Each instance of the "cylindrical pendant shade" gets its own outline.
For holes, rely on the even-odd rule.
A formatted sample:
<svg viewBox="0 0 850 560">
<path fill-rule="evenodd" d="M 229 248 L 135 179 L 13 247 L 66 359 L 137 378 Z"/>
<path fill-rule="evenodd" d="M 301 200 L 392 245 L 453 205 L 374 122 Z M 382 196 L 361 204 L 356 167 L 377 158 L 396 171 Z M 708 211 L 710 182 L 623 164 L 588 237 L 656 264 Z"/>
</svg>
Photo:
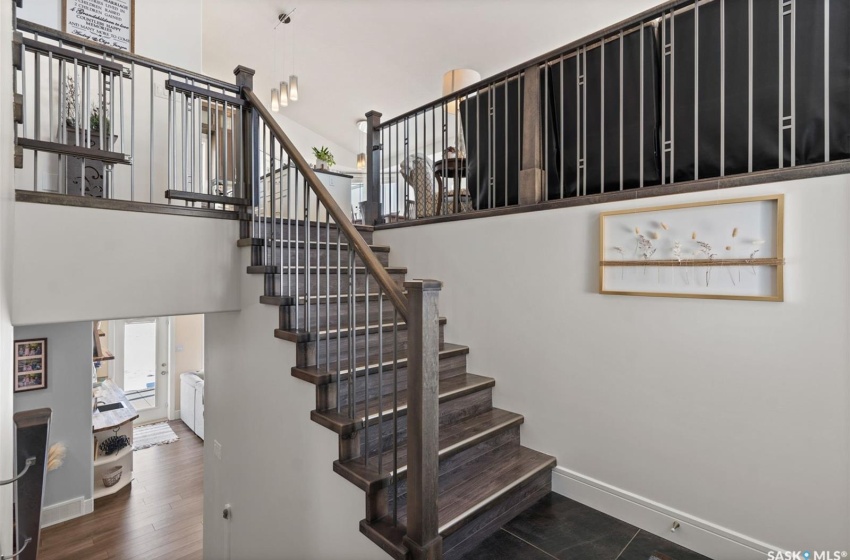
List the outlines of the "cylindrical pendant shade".
<svg viewBox="0 0 850 560">
<path fill-rule="evenodd" d="M 442 87 L 442 96 L 449 95 L 474 84 L 482 80 L 479 72 L 469 69 L 455 69 L 444 73 Z M 450 114 L 455 114 L 457 110 L 457 101 L 447 103 L 447 109 Z"/>
<path fill-rule="evenodd" d="M 271 110 L 275 112 L 279 112 L 279 91 L 276 89 L 272 89 L 271 100 Z"/>
<path fill-rule="evenodd" d="M 366 168 L 366 157 L 365 153 L 359 153 L 357 156 L 357 169 L 361 170 Z"/>
<path fill-rule="evenodd" d="M 280 106 L 284 107 L 288 106 L 289 102 L 289 97 L 288 86 L 287 82 L 283 81 L 280 83 L 279 96 Z"/>
<path fill-rule="evenodd" d="M 297 75 L 291 75 L 289 79 L 289 96 L 290 100 L 294 101 L 298 101 L 298 79 Z"/>
</svg>

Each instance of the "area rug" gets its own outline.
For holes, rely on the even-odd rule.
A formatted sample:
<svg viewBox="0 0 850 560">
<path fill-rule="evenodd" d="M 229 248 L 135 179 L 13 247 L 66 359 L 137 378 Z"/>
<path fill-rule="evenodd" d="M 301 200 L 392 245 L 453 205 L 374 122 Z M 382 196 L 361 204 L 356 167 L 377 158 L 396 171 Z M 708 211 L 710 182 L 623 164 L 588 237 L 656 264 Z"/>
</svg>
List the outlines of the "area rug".
<svg viewBox="0 0 850 560">
<path fill-rule="evenodd" d="M 134 450 L 139 450 L 148 448 L 154 446 L 176 442 L 179 438 L 166 421 L 158 423 L 139 426 L 134 428 Z"/>
</svg>

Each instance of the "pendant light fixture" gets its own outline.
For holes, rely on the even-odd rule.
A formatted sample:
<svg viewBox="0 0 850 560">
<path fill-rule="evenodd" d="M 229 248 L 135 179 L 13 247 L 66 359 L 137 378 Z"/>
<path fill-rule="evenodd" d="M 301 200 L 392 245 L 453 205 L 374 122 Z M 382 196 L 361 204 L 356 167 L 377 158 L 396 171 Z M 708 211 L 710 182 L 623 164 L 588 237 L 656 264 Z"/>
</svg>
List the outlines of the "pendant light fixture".
<svg viewBox="0 0 850 560">
<path fill-rule="evenodd" d="M 279 93 L 279 103 L 281 107 L 287 107 L 289 103 L 289 99 L 290 99 L 288 91 L 288 86 L 287 82 L 283 81 L 279 85 Z"/>
<path fill-rule="evenodd" d="M 272 89 L 271 100 L 271 108 L 273 112 L 279 112 L 279 93 L 277 89 Z"/>
<path fill-rule="evenodd" d="M 280 107 L 287 107 L 290 101 L 296 101 L 298 98 L 298 75 L 292 74 L 288 82 L 284 80 L 279 82 L 279 88 L 273 91 L 278 92 L 278 103 Z M 275 27 L 276 30 L 281 24 L 287 25 L 291 22 L 291 16 L 295 9 L 290 12 L 285 12 L 278 15 L 278 23 Z M 293 61 L 292 65 L 294 70 L 294 40 L 293 43 Z M 285 38 L 284 40 L 284 50 L 285 48 Z M 281 57 L 285 60 L 285 56 Z"/>
<path fill-rule="evenodd" d="M 366 156 L 363 144 L 364 138 L 367 128 L 367 120 L 357 120 L 358 136 L 358 144 L 359 152 L 357 155 L 357 161 L 356 165 L 358 170 L 364 170 L 366 167 Z"/>
</svg>

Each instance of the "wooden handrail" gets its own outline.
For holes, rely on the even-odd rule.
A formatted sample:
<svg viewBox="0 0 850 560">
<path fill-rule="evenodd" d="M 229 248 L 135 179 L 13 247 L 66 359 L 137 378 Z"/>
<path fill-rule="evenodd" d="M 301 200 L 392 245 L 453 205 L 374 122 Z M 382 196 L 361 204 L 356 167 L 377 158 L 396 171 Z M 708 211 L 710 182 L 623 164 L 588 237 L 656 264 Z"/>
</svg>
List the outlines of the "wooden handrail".
<svg viewBox="0 0 850 560">
<path fill-rule="evenodd" d="M 398 312 L 406 321 L 408 317 L 407 302 L 402 290 L 390 277 L 365 240 L 332 196 L 268 110 L 249 86 L 242 86 L 242 95 L 252 109 L 256 110 L 291 159 L 297 170 L 301 172 L 310 187 L 346 237 L 365 266 L 389 297 Z"/>
</svg>

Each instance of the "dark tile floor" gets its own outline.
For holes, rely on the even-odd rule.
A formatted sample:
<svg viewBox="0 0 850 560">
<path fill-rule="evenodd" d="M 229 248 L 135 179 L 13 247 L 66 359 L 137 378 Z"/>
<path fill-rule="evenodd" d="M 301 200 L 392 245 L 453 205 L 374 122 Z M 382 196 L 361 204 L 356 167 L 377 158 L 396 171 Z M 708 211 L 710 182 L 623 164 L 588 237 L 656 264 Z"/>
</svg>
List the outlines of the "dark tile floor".
<svg viewBox="0 0 850 560">
<path fill-rule="evenodd" d="M 671 560 L 711 560 L 706 557 L 572 500 L 551 492 L 536 504 L 513 520 L 465 556 L 465 560 L 649 560 L 657 552 L 660 559 L 667 557 Z"/>
</svg>

